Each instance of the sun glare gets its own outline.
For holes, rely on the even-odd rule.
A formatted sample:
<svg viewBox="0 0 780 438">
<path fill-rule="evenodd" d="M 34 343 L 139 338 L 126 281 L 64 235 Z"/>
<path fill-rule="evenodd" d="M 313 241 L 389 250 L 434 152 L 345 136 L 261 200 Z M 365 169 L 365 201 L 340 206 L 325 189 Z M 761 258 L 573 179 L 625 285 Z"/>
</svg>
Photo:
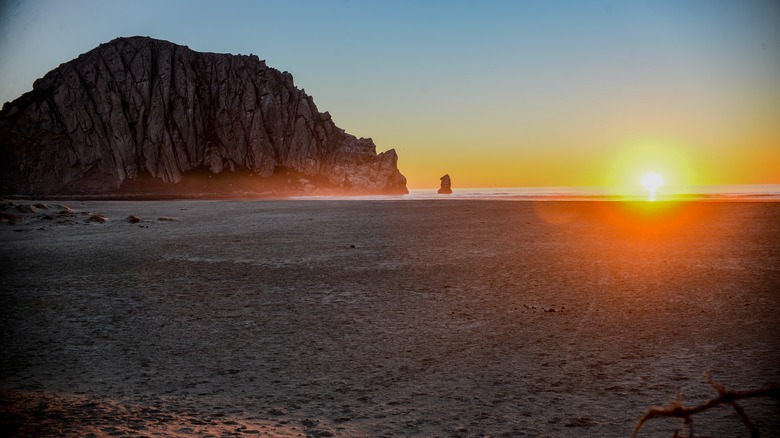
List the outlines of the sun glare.
<svg viewBox="0 0 780 438">
<path fill-rule="evenodd" d="M 649 172 L 644 175 L 641 180 L 641 183 L 648 191 L 652 200 L 654 198 L 659 187 L 663 185 L 664 181 L 663 177 L 659 174 L 655 172 Z"/>
<path fill-rule="evenodd" d="M 679 194 L 690 193 L 691 185 L 696 182 L 698 177 L 688 157 L 683 153 L 685 146 L 677 143 L 673 140 L 661 139 L 657 140 L 641 140 L 626 142 L 621 151 L 614 156 L 609 174 L 605 173 L 605 184 L 611 187 L 615 195 L 648 199 L 653 200 L 655 196 L 673 196 Z"/>
</svg>

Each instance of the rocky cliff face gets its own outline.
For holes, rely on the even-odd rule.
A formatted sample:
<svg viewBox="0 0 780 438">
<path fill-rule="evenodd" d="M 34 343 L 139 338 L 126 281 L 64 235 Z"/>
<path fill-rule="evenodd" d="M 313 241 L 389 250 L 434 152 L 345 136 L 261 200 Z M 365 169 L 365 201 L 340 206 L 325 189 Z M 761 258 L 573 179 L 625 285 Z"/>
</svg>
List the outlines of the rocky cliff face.
<svg viewBox="0 0 780 438">
<path fill-rule="evenodd" d="M 279 181 L 287 190 L 341 190 L 357 193 L 406 193 L 406 180 L 397 168 L 397 156 L 394 149 L 378 154 L 372 139 L 356 138 L 336 126 L 327 112 L 320 114 L 311 97 L 294 86 L 292 75 L 266 66 L 257 56 L 200 53 L 172 43 L 143 37 L 118 38 L 58 67 L 34 83 L 33 90 L 5 105 L 0 113 L 0 188 L 3 194 L 96 194 L 141 189 L 138 181 L 153 181 L 157 187 L 175 188 L 191 175 L 239 174 L 248 177 L 242 187 L 262 192 L 269 181 Z"/>
</svg>

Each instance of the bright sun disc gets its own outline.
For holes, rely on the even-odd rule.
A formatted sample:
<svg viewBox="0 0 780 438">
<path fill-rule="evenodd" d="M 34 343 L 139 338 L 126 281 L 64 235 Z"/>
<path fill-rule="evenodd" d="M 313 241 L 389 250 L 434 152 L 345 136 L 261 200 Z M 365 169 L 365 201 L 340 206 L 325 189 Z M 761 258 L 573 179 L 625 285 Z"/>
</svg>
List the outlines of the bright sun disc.
<svg viewBox="0 0 780 438">
<path fill-rule="evenodd" d="M 654 172 L 649 172 L 642 177 L 641 184 L 649 191 L 651 196 L 655 194 L 658 188 L 663 185 L 664 181 L 663 177 L 659 174 Z"/>
</svg>

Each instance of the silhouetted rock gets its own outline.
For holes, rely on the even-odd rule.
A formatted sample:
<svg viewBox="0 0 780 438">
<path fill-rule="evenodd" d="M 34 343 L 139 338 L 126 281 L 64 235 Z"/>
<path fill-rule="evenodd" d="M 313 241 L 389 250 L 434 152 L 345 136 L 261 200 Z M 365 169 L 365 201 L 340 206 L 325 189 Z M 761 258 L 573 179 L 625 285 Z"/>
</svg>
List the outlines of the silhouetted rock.
<svg viewBox="0 0 780 438">
<path fill-rule="evenodd" d="M 441 186 L 439 190 L 438 189 L 438 194 L 450 194 L 452 193 L 450 175 L 446 174 L 440 178 L 441 182 Z"/>
<path fill-rule="evenodd" d="M 0 116 L 0 192 L 6 194 L 101 194 L 119 192 L 139 193 L 152 188 L 184 190 L 216 189 L 222 192 L 249 191 L 264 192 L 272 185 L 276 191 L 303 192 L 321 188 L 359 193 L 407 193 L 405 177 L 397 170 L 397 155 L 393 149 L 377 154 L 373 140 L 354 137 L 336 126 L 328 113 L 320 113 L 310 96 L 294 86 L 292 75 L 269 67 L 256 56 L 202 53 L 165 41 L 143 37 L 118 38 L 63 64 L 34 82 L 33 90 L 4 106 Z M 233 175 L 223 179 L 215 176 L 224 174 Z"/>
</svg>

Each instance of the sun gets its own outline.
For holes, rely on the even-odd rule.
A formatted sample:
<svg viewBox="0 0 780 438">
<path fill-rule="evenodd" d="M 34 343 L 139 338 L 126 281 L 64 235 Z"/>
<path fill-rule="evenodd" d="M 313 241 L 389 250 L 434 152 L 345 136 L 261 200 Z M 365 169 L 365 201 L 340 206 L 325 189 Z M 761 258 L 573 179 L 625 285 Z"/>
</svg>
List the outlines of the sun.
<svg viewBox="0 0 780 438">
<path fill-rule="evenodd" d="M 643 176 L 641 180 L 641 184 L 648 190 L 651 198 L 654 198 L 656 193 L 657 189 L 664 184 L 664 180 L 662 176 L 655 172 L 648 172 Z"/>
<path fill-rule="evenodd" d="M 604 185 L 609 187 L 612 193 L 618 196 L 648 198 L 652 200 L 654 196 L 665 197 L 688 193 L 692 190 L 692 184 L 698 181 L 699 176 L 690 159 L 684 152 L 691 148 L 672 139 L 637 139 L 618 144 L 620 150 L 614 156 L 609 172 L 604 172 Z"/>
</svg>

